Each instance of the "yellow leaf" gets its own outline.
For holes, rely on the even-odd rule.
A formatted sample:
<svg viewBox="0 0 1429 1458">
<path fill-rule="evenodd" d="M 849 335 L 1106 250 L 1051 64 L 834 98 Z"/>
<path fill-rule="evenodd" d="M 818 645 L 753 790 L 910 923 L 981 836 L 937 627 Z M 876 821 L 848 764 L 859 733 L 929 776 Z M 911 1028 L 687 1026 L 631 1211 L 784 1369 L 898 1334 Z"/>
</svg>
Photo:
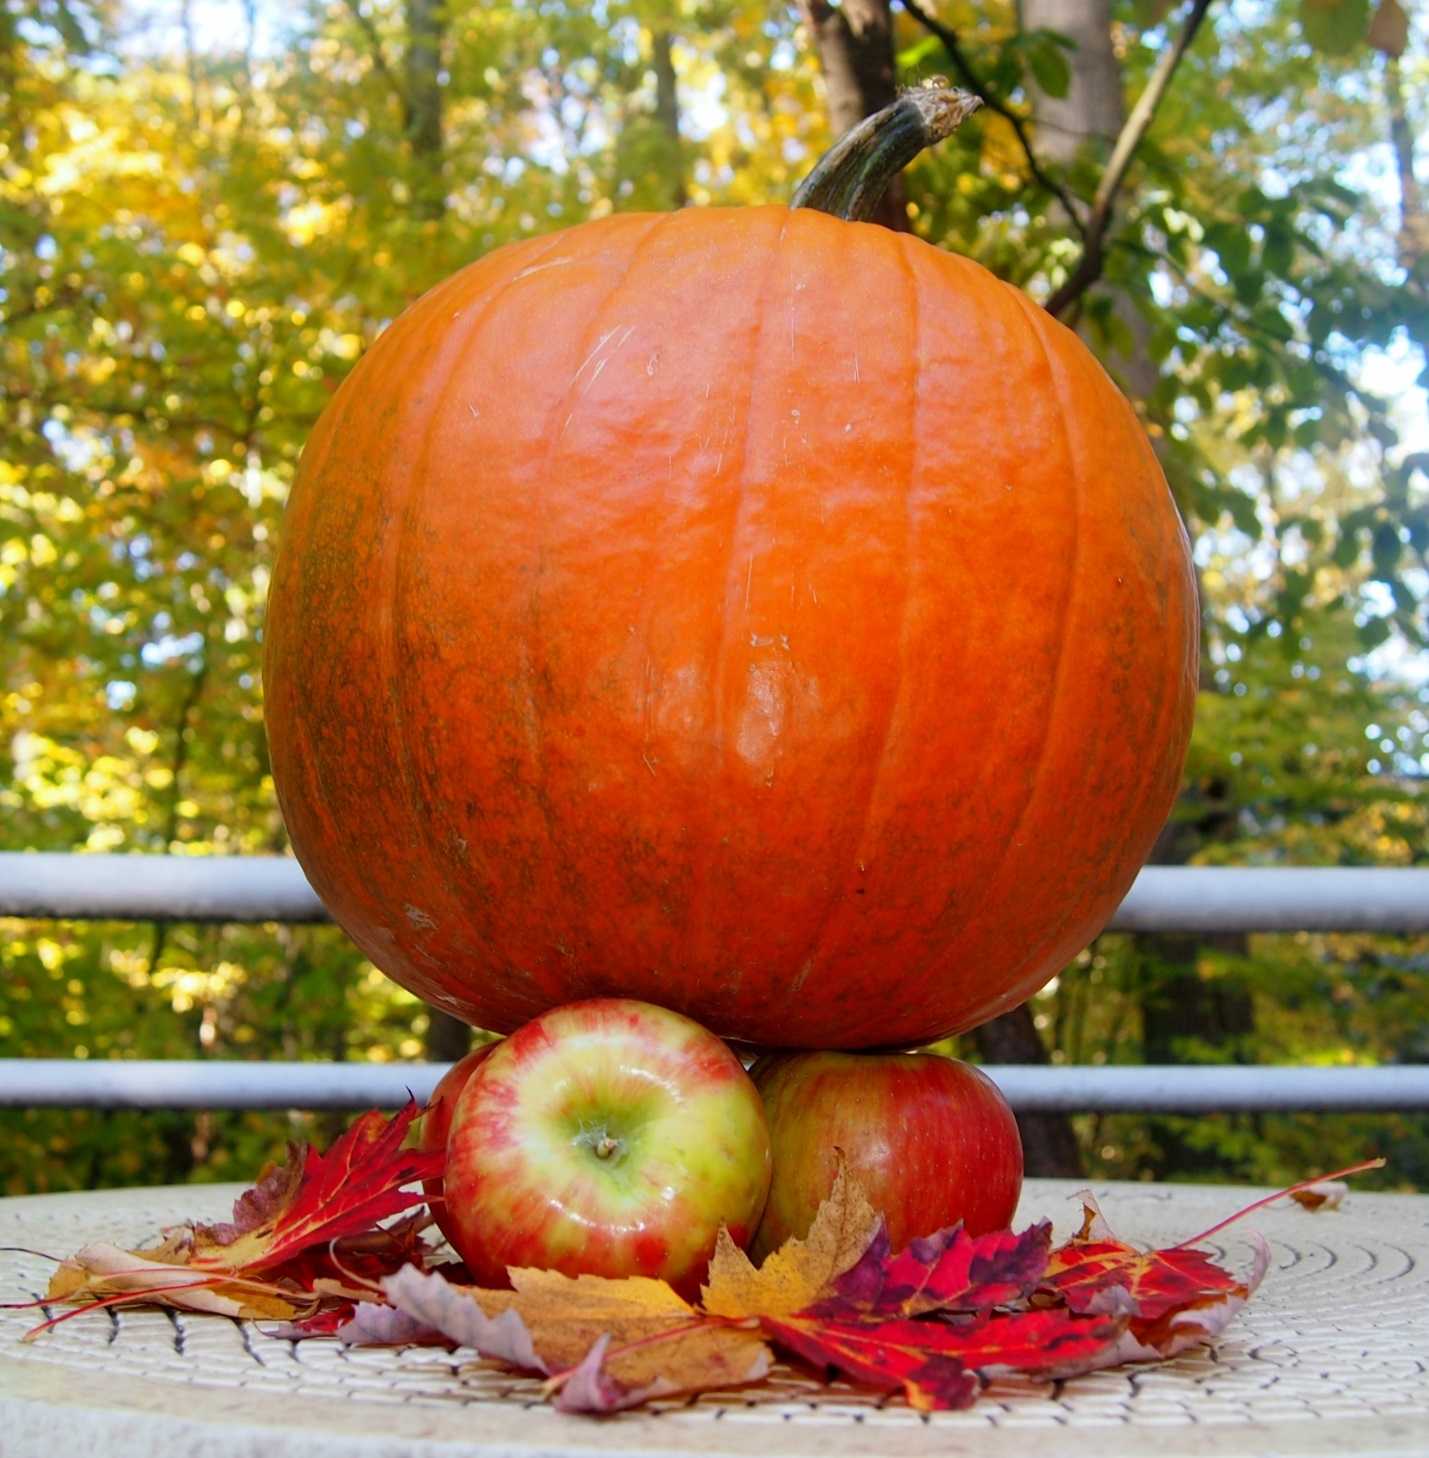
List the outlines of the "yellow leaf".
<svg viewBox="0 0 1429 1458">
<path fill-rule="evenodd" d="M 790 1239 L 756 1269 L 745 1254 L 722 1229 L 702 1296 L 704 1309 L 713 1315 L 735 1318 L 790 1315 L 811 1305 L 833 1279 L 852 1267 L 864 1253 L 881 1220 L 854 1179 L 849 1177 L 841 1157 L 835 1182 L 804 1240 Z"/>
<path fill-rule="evenodd" d="M 489 1317 L 514 1308 L 529 1331 L 535 1349 L 553 1376 L 576 1367 L 602 1336 L 609 1336 L 603 1367 L 617 1382 L 633 1390 L 656 1386 L 661 1394 L 699 1390 L 758 1381 L 769 1371 L 770 1353 L 758 1331 L 709 1322 L 662 1281 L 639 1277 L 611 1279 L 588 1275 L 574 1277 L 533 1269 L 511 1269 L 512 1291 L 470 1291 Z"/>
</svg>

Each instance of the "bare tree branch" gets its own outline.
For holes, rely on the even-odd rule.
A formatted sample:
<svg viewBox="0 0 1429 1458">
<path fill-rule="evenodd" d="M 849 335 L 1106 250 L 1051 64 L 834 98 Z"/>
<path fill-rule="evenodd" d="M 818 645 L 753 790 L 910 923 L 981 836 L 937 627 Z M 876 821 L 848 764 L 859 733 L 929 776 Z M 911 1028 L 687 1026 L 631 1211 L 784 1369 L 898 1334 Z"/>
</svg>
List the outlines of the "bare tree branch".
<svg viewBox="0 0 1429 1458">
<path fill-rule="evenodd" d="M 1037 156 L 1024 119 L 1004 101 L 994 95 L 973 69 L 955 31 L 921 8 L 916 0 L 900 0 L 903 9 L 942 43 L 943 47 L 964 85 L 980 97 L 988 108 L 1008 122 L 1026 159 L 1029 172 L 1037 183 L 1058 200 L 1070 221 L 1080 234 L 1085 235 L 1085 224 L 1077 200 L 1043 168 Z"/>
<path fill-rule="evenodd" d="M 1132 160 L 1149 127 L 1179 65 L 1196 36 L 1213 0 L 1193 0 L 1178 37 L 1162 54 L 1146 86 L 1122 128 L 1097 189 L 1083 234 L 1083 251 L 1067 280 L 1055 291 L 1044 307 L 1055 317 L 1059 317 L 1101 277 L 1105 261 L 1105 243 L 1116 200 Z"/>
</svg>

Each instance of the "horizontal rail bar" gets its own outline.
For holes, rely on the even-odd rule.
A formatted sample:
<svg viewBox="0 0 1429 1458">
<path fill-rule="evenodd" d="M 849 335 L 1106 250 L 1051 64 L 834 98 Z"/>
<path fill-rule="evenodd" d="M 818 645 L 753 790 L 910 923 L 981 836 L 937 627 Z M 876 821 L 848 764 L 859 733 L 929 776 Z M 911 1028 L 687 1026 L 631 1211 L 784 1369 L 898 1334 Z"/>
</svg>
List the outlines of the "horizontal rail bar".
<svg viewBox="0 0 1429 1458">
<path fill-rule="evenodd" d="M 295 859 L 279 856 L 195 856 L 0 852 L 0 915 L 25 918 L 136 921 L 317 923 L 331 919 Z"/>
<path fill-rule="evenodd" d="M 95 1061 L 0 1059 L 0 1107 L 80 1107 L 165 1109 L 350 1109 L 399 1106 L 410 1096 L 426 1101 L 447 1065 L 204 1061 Z M 1179 1066 L 1118 1067 L 998 1065 L 985 1068 L 1021 1112 L 1137 1111 L 1162 1113 L 1429 1110 L 1429 1065 L 1358 1068 Z"/>
<path fill-rule="evenodd" d="M 295 860 L 279 856 L 190 856 L 0 852 L 0 916 L 134 921 L 269 922 L 325 922 L 329 916 Z M 1146 867 L 1112 918 L 1109 929 L 1147 932 L 1350 931 L 1429 931 L 1429 870 L 1389 868 L 1209 868 Z"/>
</svg>

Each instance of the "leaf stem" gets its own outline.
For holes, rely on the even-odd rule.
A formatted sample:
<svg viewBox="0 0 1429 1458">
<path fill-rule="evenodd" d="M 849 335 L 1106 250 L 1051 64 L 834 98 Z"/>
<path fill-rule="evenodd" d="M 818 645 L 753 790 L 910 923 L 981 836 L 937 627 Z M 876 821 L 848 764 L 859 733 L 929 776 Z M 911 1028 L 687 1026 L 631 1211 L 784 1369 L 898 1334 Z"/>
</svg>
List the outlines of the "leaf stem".
<svg viewBox="0 0 1429 1458">
<path fill-rule="evenodd" d="M 1313 1176 L 1268 1196 L 1260 1198 L 1198 1234 L 1188 1238 L 1169 1248 L 1173 1250 L 1183 1249 L 1201 1242 L 1255 1211 L 1299 1191 L 1329 1180 L 1344 1178 L 1363 1172 L 1384 1167 L 1387 1161 L 1382 1157 L 1375 1157 L 1330 1173 Z"/>
</svg>

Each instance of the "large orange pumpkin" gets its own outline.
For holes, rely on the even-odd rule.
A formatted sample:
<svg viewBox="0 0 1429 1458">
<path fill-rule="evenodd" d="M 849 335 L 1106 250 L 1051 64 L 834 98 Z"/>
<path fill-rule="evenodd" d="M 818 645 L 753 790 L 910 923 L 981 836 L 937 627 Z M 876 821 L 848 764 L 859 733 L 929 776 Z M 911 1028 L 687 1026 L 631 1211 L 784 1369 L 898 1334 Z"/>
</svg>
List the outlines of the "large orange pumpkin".
<svg viewBox="0 0 1429 1458">
<path fill-rule="evenodd" d="M 270 602 L 266 689 L 274 774 L 295 852 L 334 916 L 381 969 L 434 1005 L 503 1032 L 558 1002 L 608 993 L 653 1000 L 757 1045 L 910 1045 L 974 1025 L 1021 1002 L 1095 935 L 1127 889 L 1172 804 L 1189 730 L 1198 663 L 1195 594 L 1186 536 L 1136 415 L 1077 337 L 976 264 L 872 225 L 773 206 L 613 217 L 494 252 L 429 292 L 376 341 L 317 424 L 294 489 Z"/>
</svg>

